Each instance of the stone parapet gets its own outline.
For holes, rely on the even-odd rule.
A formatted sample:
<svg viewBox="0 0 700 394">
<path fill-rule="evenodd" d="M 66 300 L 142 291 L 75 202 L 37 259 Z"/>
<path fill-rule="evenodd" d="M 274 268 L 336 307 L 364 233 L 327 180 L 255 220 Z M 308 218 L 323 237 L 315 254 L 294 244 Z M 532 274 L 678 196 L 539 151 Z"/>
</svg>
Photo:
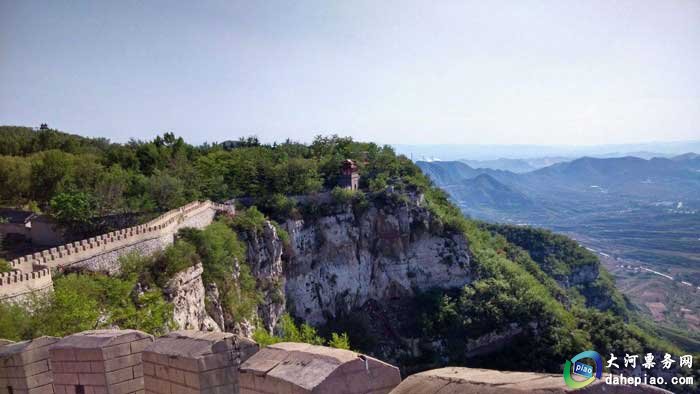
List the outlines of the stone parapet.
<svg viewBox="0 0 700 394">
<path fill-rule="evenodd" d="M 143 352 L 143 365 L 146 394 L 199 393 L 216 393 L 239 394 L 239 377 L 238 368 L 242 362 L 258 351 L 258 345 L 251 340 L 229 333 L 193 331 L 178 331 L 159 338 Z"/>
<path fill-rule="evenodd" d="M 509 372 L 494 370 L 452 367 L 438 369 L 431 370 L 409 376 L 390 393 L 393 394 L 524 394 L 528 393 L 551 394 L 561 394 L 574 392 L 584 394 L 629 394 L 635 393 L 662 394 L 672 394 L 662 389 L 645 385 L 635 386 L 626 386 L 606 385 L 601 379 L 581 389 L 572 389 L 566 386 L 562 375 L 522 372 Z"/>
<path fill-rule="evenodd" d="M 132 330 L 96 330 L 75 334 L 64 338 L 50 348 L 51 363 L 54 375 L 54 386 L 55 394 L 144 394 L 144 387 L 142 356 L 143 350 L 153 342 L 153 337 L 140 331 Z"/>
<path fill-rule="evenodd" d="M 49 348 L 61 338 L 52 337 L 40 337 L 33 340 L 7 344 L 0 347 L 0 394 L 54 394 L 52 369 L 49 360 Z"/>
<path fill-rule="evenodd" d="M 306 393 L 323 394 L 387 394 L 402 381 L 398 368 L 371 357 L 350 351 L 306 344 L 289 342 L 271 345 L 261 350 L 240 366 L 240 394 Z"/>
<path fill-rule="evenodd" d="M 232 206 L 215 203 L 208 201 L 195 201 L 170 211 L 147 223 L 55 247 L 15 259 L 9 262 L 13 271 L 0 274 L 0 300 L 13 299 L 25 294 L 40 290 L 52 288 L 50 269 L 59 268 L 76 264 L 84 264 L 89 267 L 111 271 L 115 268 L 119 257 L 133 250 L 149 252 L 162 248 L 173 241 L 173 235 L 182 227 L 203 227 L 209 224 L 218 210 L 234 215 L 235 210 Z"/>
</svg>

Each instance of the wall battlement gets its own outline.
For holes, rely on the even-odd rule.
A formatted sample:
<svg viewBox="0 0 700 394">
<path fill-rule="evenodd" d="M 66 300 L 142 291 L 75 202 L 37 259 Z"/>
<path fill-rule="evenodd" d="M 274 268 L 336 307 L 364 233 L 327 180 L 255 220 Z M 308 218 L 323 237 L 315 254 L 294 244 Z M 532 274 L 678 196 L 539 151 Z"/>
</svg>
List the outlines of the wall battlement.
<svg viewBox="0 0 700 394">
<path fill-rule="evenodd" d="M 36 291 L 52 288 L 50 269 L 58 269 L 76 264 L 97 270 L 112 272 L 118 269 L 117 260 L 123 255 L 133 251 L 149 254 L 172 243 L 174 234 L 181 228 L 188 227 L 202 228 L 211 223 L 217 211 L 235 213 L 233 206 L 214 203 L 208 200 L 191 202 L 179 208 L 169 211 L 145 224 L 126 228 L 86 239 L 58 246 L 12 260 L 9 263 L 13 271 L 0 274 L 0 300 L 11 299 Z"/>
</svg>

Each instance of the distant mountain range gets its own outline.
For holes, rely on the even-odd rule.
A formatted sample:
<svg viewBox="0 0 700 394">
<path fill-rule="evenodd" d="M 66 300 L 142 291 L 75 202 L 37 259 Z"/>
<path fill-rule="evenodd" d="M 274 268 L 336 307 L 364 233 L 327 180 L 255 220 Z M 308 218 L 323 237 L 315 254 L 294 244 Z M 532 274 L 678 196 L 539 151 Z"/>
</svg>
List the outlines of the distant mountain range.
<svg viewBox="0 0 700 394">
<path fill-rule="evenodd" d="M 474 168 L 463 161 L 418 161 L 418 165 L 437 185 L 446 190 L 466 214 L 479 219 L 498 222 L 530 224 L 600 239 L 604 233 L 608 240 L 614 237 L 624 238 L 625 247 L 615 246 L 628 251 L 636 259 L 687 265 L 692 262 L 700 264 L 700 243 L 697 238 L 700 233 L 700 155 L 692 152 L 672 157 L 645 159 L 631 156 L 610 158 L 598 158 L 586 157 L 558 163 L 531 171 L 518 173 L 511 171 L 488 168 Z M 674 240 L 659 242 L 659 232 Z M 655 250 L 641 253 L 651 242 L 655 245 Z"/>
<path fill-rule="evenodd" d="M 517 193 L 521 193 L 531 199 L 558 200 L 563 196 L 552 193 L 579 194 L 576 199 L 587 198 L 592 193 L 604 193 L 623 200 L 632 198 L 644 200 L 667 199 L 697 199 L 700 185 L 700 156 L 693 153 L 667 158 L 644 159 L 630 156 L 615 158 L 597 158 L 585 157 L 570 161 L 561 162 L 531 171 L 519 173 L 511 171 L 486 168 L 474 168 L 461 161 L 416 162 L 439 186 L 453 190 L 463 190 L 465 192 L 452 196 L 460 201 L 464 194 L 482 194 L 482 190 L 475 190 L 483 186 L 486 192 L 496 190 L 511 190 Z M 483 174 L 493 178 L 488 182 L 474 182 L 475 177 Z M 464 189 L 467 184 L 472 187 L 468 191 Z"/>
<path fill-rule="evenodd" d="M 691 140 L 687 141 L 660 142 L 629 144 L 578 146 L 556 145 L 482 145 L 476 144 L 414 145 L 394 144 L 394 149 L 399 153 L 404 154 L 414 160 L 429 161 L 437 160 L 448 161 L 464 160 L 469 161 L 498 161 L 504 159 L 517 159 L 524 160 L 546 158 L 565 158 L 565 160 L 571 160 L 582 157 L 610 158 L 632 156 L 648 159 L 655 157 L 668 157 L 675 156 L 688 152 L 700 152 L 700 140 Z M 467 163 L 476 167 L 492 167 L 475 163 Z M 496 169 L 503 169 L 519 172 L 517 169 L 500 167 Z"/>
</svg>

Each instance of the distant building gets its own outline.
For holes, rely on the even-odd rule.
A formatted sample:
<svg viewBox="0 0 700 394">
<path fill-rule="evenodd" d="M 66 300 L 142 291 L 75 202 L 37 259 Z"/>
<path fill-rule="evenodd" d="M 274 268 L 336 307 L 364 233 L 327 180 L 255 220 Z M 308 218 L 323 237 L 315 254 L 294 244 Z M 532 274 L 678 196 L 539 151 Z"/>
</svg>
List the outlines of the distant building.
<svg viewBox="0 0 700 394">
<path fill-rule="evenodd" d="M 358 167 L 353 160 L 347 159 L 342 164 L 341 170 L 341 174 L 338 182 L 340 187 L 351 190 L 359 190 L 359 177 Z"/>
<path fill-rule="evenodd" d="M 30 238 L 31 226 L 31 222 L 36 216 L 33 212 L 7 208 L 0 208 L 0 237 L 1 237 L 13 234 L 22 236 L 26 238 Z"/>
</svg>

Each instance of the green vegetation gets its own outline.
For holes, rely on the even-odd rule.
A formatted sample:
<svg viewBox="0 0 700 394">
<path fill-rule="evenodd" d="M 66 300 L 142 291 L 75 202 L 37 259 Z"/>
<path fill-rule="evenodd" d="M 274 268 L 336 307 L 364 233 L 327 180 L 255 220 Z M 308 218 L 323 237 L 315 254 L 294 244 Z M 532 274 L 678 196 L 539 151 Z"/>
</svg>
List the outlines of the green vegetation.
<svg viewBox="0 0 700 394">
<path fill-rule="evenodd" d="M 53 216 L 61 223 L 69 223 L 73 222 L 84 223 L 90 220 L 95 215 L 94 203 L 90 194 L 83 192 L 76 192 L 72 193 L 66 192 L 62 192 L 53 197 L 50 202 L 50 209 Z"/>
<path fill-rule="evenodd" d="M 294 213 L 295 203 L 286 196 L 313 193 L 336 186 L 339 169 L 343 160 L 352 159 L 357 162 L 361 176 L 361 187 L 367 188 L 370 183 L 377 189 L 388 180 L 419 174 L 419 170 L 405 157 L 397 157 L 389 146 L 354 142 L 350 138 L 319 137 L 309 146 L 289 141 L 279 144 L 263 145 L 255 137 L 217 144 L 190 145 L 169 132 L 150 141 L 131 141 L 126 144 L 115 144 L 103 139 L 91 139 L 51 130 L 33 131 L 29 128 L 0 126 L 0 205 L 24 206 L 32 204 L 65 220 L 85 220 L 86 216 L 128 212 L 146 212 L 167 210 L 196 199 L 224 200 L 236 197 L 250 197 L 255 199 L 259 208 L 274 219 L 283 219 Z"/>
<path fill-rule="evenodd" d="M 245 259 L 245 246 L 238 238 L 232 228 L 233 224 L 227 221 L 220 221 L 214 223 L 203 230 L 186 229 L 180 233 L 184 241 L 189 242 L 196 247 L 197 253 L 200 257 L 204 268 L 203 281 L 207 284 L 214 283 L 218 288 L 223 306 L 226 320 L 236 323 L 243 320 L 254 321 L 256 317 L 257 305 L 262 301 L 260 293 L 256 286 L 256 282 Z"/>
<path fill-rule="evenodd" d="M 503 247 L 510 259 L 524 265 L 532 260 L 548 276 L 568 287 L 568 294 L 570 298 L 575 299 L 581 296 L 585 299 L 586 305 L 596 307 L 600 309 L 611 309 L 619 316 L 628 317 L 627 303 L 622 296 L 615 288 L 612 276 L 602 268 L 597 256 L 581 246 L 575 241 L 565 236 L 557 234 L 545 229 L 531 227 L 481 223 L 481 227 L 503 237 L 507 242 Z M 530 273 L 537 271 L 529 269 Z"/>
<path fill-rule="evenodd" d="M 319 335 L 315 328 L 305 323 L 297 325 L 289 314 L 284 314 L 280 319 L 277 326 L 278 335 L 273 335 L 263 328 L 258 328 L 253 335 L 254 340 L 263 347 L 280 342 L 299 342 L 308 343 L 314 345 L 325 345 L 336 348 L 350 350 L 350 345 L 347 333 L 340 334 L 336 333 L 331 333 L 331 338 L 327 341 Z"/>
<path fill-rule="evenodd" d="M 12 268 L 9 263 L 5 260 L 0 258 L 0 273 L 4 273 L 12 271 Z"/>
<path fill-rule="evenodd" d="M 33 338 L 43 335 L 64 336 L 80 331 L 117 326 L 123 328 L 137 329 L 158 335 L 172 328 L 172 305 L 166 302 L 160 290 L 153 289 L 138 293 L 134 291 L 136 278 L 125 275 L 112 277 L 100 274 L 70 274 L 54 277 L 54 292 L 49 295 L 37 295 L 28 300 L 27 307 L 9 303 L 0 303 L 0 337 L 16 340 Z"/>
</svg>

